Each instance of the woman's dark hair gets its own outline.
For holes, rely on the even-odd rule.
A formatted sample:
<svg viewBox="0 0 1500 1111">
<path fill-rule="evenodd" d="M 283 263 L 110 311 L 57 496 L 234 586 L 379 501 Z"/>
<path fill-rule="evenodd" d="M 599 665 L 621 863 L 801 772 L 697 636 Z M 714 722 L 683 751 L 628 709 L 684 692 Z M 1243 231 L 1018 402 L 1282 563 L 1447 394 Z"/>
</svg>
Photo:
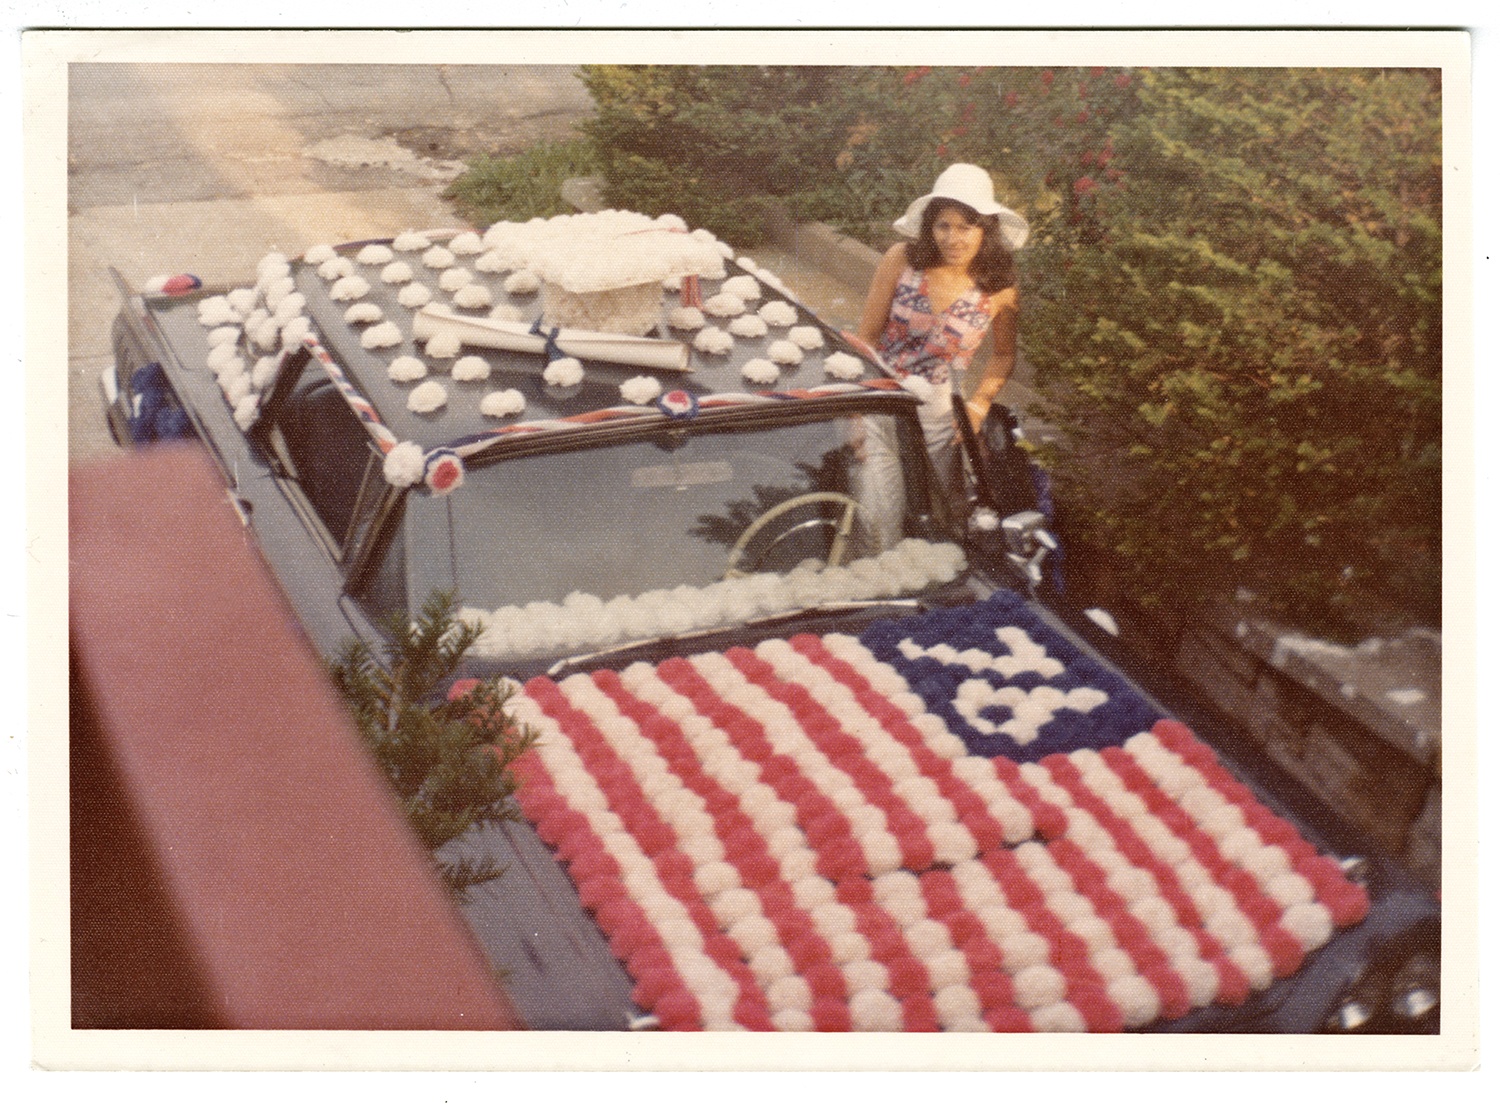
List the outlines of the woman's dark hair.
<svg viewBox="0 0 1500 1111">
<path fill-rule="evenodd" d="M 923 270 L 941 263 L 942 254 L 935 241 L 934 226 L 942 212 L 951 210 L 959 214 L 969 223 L 983 228 L 984 236 L 978 253 L 969 266 L 969 273 L 980 290 L 989 296 L 1017 284 L 1014 261 L 1001 236 L 997 216 L 983 216 L 966 204 L 952 199 L 933 199 L 924 210 L 919 236 L 907 246 L 907 260 L 914 269 Z"/>
</svg>

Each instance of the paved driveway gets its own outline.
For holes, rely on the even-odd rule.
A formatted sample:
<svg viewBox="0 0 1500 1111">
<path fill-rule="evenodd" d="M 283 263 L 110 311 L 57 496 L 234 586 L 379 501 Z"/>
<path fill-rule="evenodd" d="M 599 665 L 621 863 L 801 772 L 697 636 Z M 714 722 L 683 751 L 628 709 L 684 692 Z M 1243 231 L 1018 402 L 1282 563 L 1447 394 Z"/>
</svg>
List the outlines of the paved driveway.
<svg viewBox="0 0 1500 1111">
<path fill-rule="evenodd" d="M 267 250 L 298 251 L 311 244 L 390 234 L 408 227 L 444 225 L 456 218 L 441 193 L 470 153 L 516 151 L 539 139 L 565 135 L 592 107 L 571 67 L 379 65 L 162 65 L 95 63 L 71 65 L 68 113 L 69 310 L 69 455 L 73 461 L 113 450 L 98 402 L 97 374 L 110 359 L 109 328 L 118 301 L 106 268 L 113 265 L 134 285 L 160 273 L 191 271 L 211 284 L 242 281 Z"/>
</svg>

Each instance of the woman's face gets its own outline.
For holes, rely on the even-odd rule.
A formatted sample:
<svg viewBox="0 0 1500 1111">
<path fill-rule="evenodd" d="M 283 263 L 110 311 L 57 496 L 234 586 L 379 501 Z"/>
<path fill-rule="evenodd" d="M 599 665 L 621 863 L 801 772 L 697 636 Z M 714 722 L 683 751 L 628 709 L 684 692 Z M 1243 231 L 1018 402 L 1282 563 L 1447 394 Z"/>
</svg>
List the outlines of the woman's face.
<svg viewBox="0 0 1500 1111">
<path fill-rule="evenodd" d="M 961 211 L 947 206 L 936 217 L 932 227 L 934 239 L 945 265 L 967 268 L 977 255 L 983 243 L 984 231 L 982 225 L 970 222 Z"/>
</svg>

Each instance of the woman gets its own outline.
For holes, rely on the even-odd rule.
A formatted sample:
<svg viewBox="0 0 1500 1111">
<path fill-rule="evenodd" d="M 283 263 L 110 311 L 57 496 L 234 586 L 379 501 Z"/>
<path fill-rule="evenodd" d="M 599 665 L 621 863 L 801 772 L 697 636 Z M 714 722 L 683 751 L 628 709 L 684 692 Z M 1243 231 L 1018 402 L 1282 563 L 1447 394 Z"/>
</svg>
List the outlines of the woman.
<svg viewBox="0 0 1500 1111">
<path fill-rule="evenodd" d="M 914 201 L 893 227 L 914 242 L 896 244 L 885 254 L 874 276 L 857 333 L 900 379 L 918 375 L 933 387 L 920 412 L 929 451 L 944 480 L 953 483 L 955 426 L 951 398 L 987 330 L 993 334 L 993 349 L 984 378 L 966 407 L 976 428 L 1015 366 L 1018 304 L 1013 252 L 1024 246 L 1029 228 L 1024 218 L 995 201 L 990 176 L 978 166 L 956 163 L 939 175 L 932 192 Z"/>
</svg>

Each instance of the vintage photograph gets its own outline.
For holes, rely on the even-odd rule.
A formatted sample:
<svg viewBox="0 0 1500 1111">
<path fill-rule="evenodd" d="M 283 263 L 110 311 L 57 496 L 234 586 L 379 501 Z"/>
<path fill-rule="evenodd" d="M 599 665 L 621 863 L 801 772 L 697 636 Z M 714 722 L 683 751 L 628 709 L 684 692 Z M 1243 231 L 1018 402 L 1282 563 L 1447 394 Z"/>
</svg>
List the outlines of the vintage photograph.
<svg viewBox="0 0 1500 1111">
<path fill-rule="evenodd" d="M 62 986 L 47 1011 L 61 1054 L 78 1031 L 557 1031 L 622 1034 L 650 1055 L 658 1032 L 723 1033 L 734 1061 L 764 1061 L 770 1034 L 919 1034 L 892 1051 L 1002 1067 L 1069 1034 L 1095 1034 L 1102 1063 L 1189 1035 L 1297 1035 L 1299 1059 L 1345 1068 L 1378 1039 L 1390 1067 L 1455 1067 L 1471 1050 L 1472 954 L 1446 948 L 1456 896 L 1444 882 L 1444 770 L 1473 766 L 1467 718 L 1444 756 L 1444 400 L 1455 381 L 1450 254 L 1454 111 L 1468 106 L 1463 34 L 1286 40 L 1227 64 L 1134 62 L 1129 34 L 1030 55 L 975 33 L 902 42 L 875 31 L 821 55 L 796 34 L 710 35 L 667 61 L 608 61 L 570 36 L 495 32 L 440 61 L 413 61 L 377 34 L 150 35 L 79 55 L 64 32 L 43 36 L 30 76 L 62 91 L 66 328 L 68 718 L 56 800 L 69 847 Z"/>
</svg>

